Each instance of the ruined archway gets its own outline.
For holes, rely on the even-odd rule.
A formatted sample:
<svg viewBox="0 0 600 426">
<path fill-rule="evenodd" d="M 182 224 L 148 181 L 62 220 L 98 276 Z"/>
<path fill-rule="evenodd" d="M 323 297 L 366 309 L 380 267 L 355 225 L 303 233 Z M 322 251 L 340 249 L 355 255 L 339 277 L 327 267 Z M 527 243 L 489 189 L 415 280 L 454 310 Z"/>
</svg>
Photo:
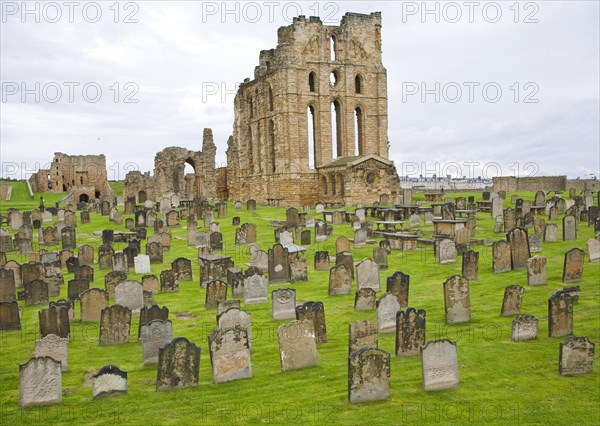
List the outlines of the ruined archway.
<svg viewBox="0 0 600 426">
<path fill-rule="evenodd" d="M 85 203 L 89 202 L 89 196 L 87 194 L 83 193 L 79 195 L 79 202 L 81 203 Z"/>
</svg>

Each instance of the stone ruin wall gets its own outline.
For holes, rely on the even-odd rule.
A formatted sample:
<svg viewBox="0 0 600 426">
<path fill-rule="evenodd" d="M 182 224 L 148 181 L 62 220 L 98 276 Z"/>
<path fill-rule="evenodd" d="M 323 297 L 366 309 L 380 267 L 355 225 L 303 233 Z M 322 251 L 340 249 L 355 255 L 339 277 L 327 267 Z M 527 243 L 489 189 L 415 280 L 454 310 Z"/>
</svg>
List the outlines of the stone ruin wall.
<svg viewBox="0 0 600 426">
<path fill-rule="evenodd" d="M 567 180 L 566 176 L 550 176 L 524 177 L 520 178 L 512 176 L 507 176 L 505 177 L 493 177 L 493 190 L 496 192 L 503 190 L 506 192 L 535 192 L 538 190 L 542 190 L 546 192 L 551 191 L 567 191 Z"/>
</svg>

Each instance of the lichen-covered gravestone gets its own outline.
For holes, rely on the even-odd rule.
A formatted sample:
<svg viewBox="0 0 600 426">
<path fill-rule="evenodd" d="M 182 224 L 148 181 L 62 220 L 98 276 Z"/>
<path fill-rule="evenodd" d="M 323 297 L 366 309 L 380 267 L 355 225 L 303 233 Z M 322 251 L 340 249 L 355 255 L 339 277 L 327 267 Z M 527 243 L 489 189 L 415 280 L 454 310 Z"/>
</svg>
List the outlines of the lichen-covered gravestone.
<svg viewBox="0 0 600 426">
<path fill-rule="evenodd" d="M 447 339 L 430 341 L 425 344 L 421 350 L 423 386 L 425 391 L 432 391 L 455 388 L 459 386 L 458 361 L 457 357 L 456 344 Z"/>
<path fill-rule="evenodd" d="M 119 344 L 128 343 L 130 338 L 131 310 L 120 305 L 113 305 L 102 310 L 101 314 L 99 344 L 104 345 Z"/>
<path fill-rule="evenodd" d="M 396 315 L 396 339 L 395 350 L 396 356 L 410 356 L 419 355 L 421 349 L 424 345 L 426 340 L 426 312 L 421 309 L 417 310 L 413 308 L 409 308 L 405 311 L 398 311 Z"/>
<path fill-rule="evenodd" d="M 590 342 L 588 338 L 583 336 L 583 337 L 567 337 L 564 342 L 560 343 L 559 362 L 559 373 L 564 376 L 571 375 L 577 375 L 591 373 L 593 369 L 593 365 L 595 354 L 595 344 Z"/>
<path fill-rule="evenodd" d="M 252 371 L 247 330 L 237 327 L 224 329 L 216 329 L 208 336 L 208 340 L 213 377 L 214 383 L 220 383 L 248 378 L 252 378 Z"/>
<path fill-rule="evenodd" d="M 42 357 L 32 358 L 27 362 L 19 366 L 20 380 L 20 406 L 24 408 L 62 403 L 62 388 L 61 363 L 50 357 Z"/>
<path fill-rule="evenodd" d="M 316 340 L 318 344 L 327 342 L 326 325 L 325 319 L 324 306 L 322 302 L 314 302 L 310 301 L 296 307 L 296 320 L 308 320 L 312 321 L 314 328 Z"/>
<path fill-rule="evenodd" d="M 522 302 L 522 298 L 524 293 L 524 287 L 516 285 L 506 286 L 504 293 L 503 301 L 501 311 L 501 316 L 512 316 L 519 315 Z"/>
<path fill-rule="evenodd" d="M 398 300 L 399 304 L 401 308 L 408 306 L 409 287 L 410 279 L 410 275 L 404 273 L 400 271 L 396 271 L 391 277 L 387 277 L 387 281 L 386 291 L 395 295 Z"/>
<path fill-rule="evenodd" d="M 351 293 L 352 281 L 352 274 L 350 270 L 344 265 L 340 265 L 331 267 L 329 277 L 329 286 L 328 293 L 330 296 L 335 295 L 345 295 Z"/>
<path fill-rule="evenodd" d="M 528 285 L 545 285 L 547 282 L 546 264 L 547 262 L 546 257 L 542 256 L 533 256 L 527 260 L 527 281 Z"/>
<path fill-rule="evenodd" d="M 279 326 L 278 331 L 278 338 L 281 366 L 281 371 L 295 370 L 315 366 L 318 364 L 316 340 L 314 328 L 312 321 L 306 320 L 292 321 L 290 323 Z"/>
<path fill-rule="evenodd" d="M 363 348 L 349 355 L 348 366 L 348 398 L 350 403 L 360 403 L 370 401 L 385 400 L 390 398 L 390 354 L 380 349 L 372 348 Z"/>
<path fill-rule="evenodd" d="M 573 306 L 572 297 L 566 292 L 562 291 L 558 291 L 548 299 L 548 333 L 549 337 L 559 337 L 571 335 L 573 332 Z"/>
<path fill-rule="evenodd" d="M 378 347 L 378 333 L 377 324 L 368 320 L 359 320 L 349 324 L 349 349 L 348 353 L 349 355 L 365 347 L 376 348 Z"/>
<path fill-rule="evenodd" d="M 198 384 L 198 380 L 200 361 L 200 348 L 184 337 L 179 337 L 160 348 L 157 372 L 157 376 L 156 387 L 157 391 L 189 387 L 196 387 Z"/>
<path fill-rule="evenodd" d="M 69 338 L 62 338 L 54 334 L 48 334 L 40 340 L 36 340 L 35 343 L 34 357 L 43 357 L 47 356 L 61 363 L 61 371 L 68 371 L 68 350 Z"/>
<path fill-rule="evenodd" d="M 376 306 L 376 292 L 371 288 L 362 288 L 357 291 L 355 295 L 355 299 L 354 308 L 355 311 L 361 311 L 374 310 Z"/>
<path fill-rule="evenodd" d="M 455 323 L 461 323 L 470 321 L 470 301 L 469 284 L 468 280 L 458 275 L 454 275 L 446 280 L 443 285 L 444 289 L 444 303 L 446 315 L 446 323 L 450 324 Z"/>
</svg>

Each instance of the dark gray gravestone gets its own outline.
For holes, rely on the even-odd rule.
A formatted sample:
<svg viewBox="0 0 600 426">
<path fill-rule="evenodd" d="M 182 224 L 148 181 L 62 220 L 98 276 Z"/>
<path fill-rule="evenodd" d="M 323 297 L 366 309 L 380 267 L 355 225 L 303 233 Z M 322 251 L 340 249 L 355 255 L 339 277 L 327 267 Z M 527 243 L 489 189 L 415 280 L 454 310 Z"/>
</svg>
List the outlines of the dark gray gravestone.
<svg viewBox="0 0 600 426">
<path fill-rule="evenodd" d="M 510 285 L 505 288 L 502 306 L 501 311 L 501 316 L 512 316 L 519 315 L 522 302 L 522 298 L 524 293 L 524 289 L 522 286 L 514 285 Z"/>
<path fill-rule="evenodd" d="M 329 270 L 330 268 L 330 262 L 329 255 L 328 251 L 317 251 L 316 253 L 315 251 L 314 262 L 314 269 L 317 270 Z"/>
<path fill-rule="evenodd" d="M 374 348 L 362 348 L 349 356 L 348 363 L 348 398 L 350 403 L 358 403 L 381 400 L 387 400 L 390 396 L 390 354 L 382 350 Z"/>
<path fill-rule="evenodd" d="M 368 320 L 359 320 L 349 324 L 349 336 L 348 353 L 349 355 L 365 347 L 378 348 L 378 333 L 377 324 Z"/>
<path fill-rule="evenodd" d="M 380 270 L 384 270 L 388 269 L 388 251 L 386 247 L 376 247 L 374 248 L 373 249 L 373 259 L 378 265 Z"/>
<path fill-rule="evenodd" d="M 142 326 L 149 324 L 151 321 L 158 320 L 168 320 L 169 313 L 169 309 L 165 306 L 161 308 L 157 305 L 153 304 L 153 305 L 147 307 L 143 307 L 140 311 L 138 333 L 138 338 L 139 338 Z"/>
<path fill-rule="evenodd" d="M 128 343 L 130 338 L 131 314 L 131 310 L 125 307 L 118 305 L 113 305 L 102 310 L 101 313 L 100 329 L 99 344 L 104 345 L 119 344 Z"/>
<path fill-rule="evenodd" d="M 110 299 L 114 299 L 115 295 L 115 289 L 118 284 L 122 282 L 127 280 L 127 273 L 120 271 L 113 271 L 107 274 L 106 274 L 104 279 L 105 281 L 105 291 L 107 292 Z"/>
<path fill-rule="evenodd" d="M 419 309 L 409 308 L 405 311 L 401 310 L 396 313 L 396 339 L 395 350 L 396 356 L 410 356 L 419 355 L 422 347 L 425 345 L 426 337 L 426 311 Z"/>
<path fill-rule="evenodd" d="M 548 333 L 549 337 L 559 337 L 571 335 L 573 332 L 573 304 L 571 296 L 567 293 L 563 291 L 558 291 L 548 299 Z"/>
<path fill-rule="evenodd" d="M 176 273 L 178 281 L 192 281 L 193 279 L 192 267 L 191 260 L 187 259 L 188 258 L 179 257 L 172 262 L 171 265 L 172 270 Z"/>
<path fill-rule="evenodd" d="M 62 338 L 68 338 L 70 333 L 69 309 L 64 306 L 53 306 L 39 311 L 38 315 L 40 327 L 40 333 L 42 337 L 52 334 Z"/>
<path fill-rule="evenodd" d="M 108 269 L 112 269 L 113 265 L 113 260 L 114 250 L 111 245 L 104 244 L 98 247 L 98 261 L 100 270 Z"/>
<path fill-rule="evenodd" d="M 21 329 L 19 307 L 16 301 L 10 302 L 0 302 L 0 331 L 12 331 Z"/>
<path fill-rule="evenodd" d="M 227 296 L 227 283 L 220 280 L 212 280 L 207 285 L 205 299 L 205 308 L 210 309 L 218 307 L 219 302 L 226 300 Z"/>
<path fill-rule="evenodd" d="M 178 282 L 176 277 L 176 273 L 172 270 L 165 270 L 160 272 L 160 292 L 178 292 L 179 290 Z"/>
<path fill-rule="evenodd" d="M 316 340 L 317 344 L 323 343 L 327 342 L 326 324 L 325 319 L 324 306 L 322 302 L 314 302 L 310 301 L 296 307 L 296 320 L 308 320 L 312 321 L 314 327 Z"/>
<path fill-rule="evenodd" d="M 177 337 L 172 342 L 167 344 L 160 348 L 158 361 L 156 390 L 160 391 L 179 388 L 194 387 L 198 386 L 198 380 L 200 361 L 200 348 L 184 337 Z"/>
<path fill-rule="evenodd" d="M 16 300 L 16 284 L 15 280 L 14 271 L 11 269 L 0 268 L 0 302 L 10 302 Z"/>
<path fill-rule="evenodd" d="M 386 292 L 389 292 L 395 296 L 398 300 L 399 304 L 401 308 L 409 306 L 408 305 L 410 275 L 405 274 L 401 271 L 397 271 L 391 276 L 387 277 Z"/>
<path fill-rule="evenodd" d="M 84 292 L 90 288 L 90 282 L 84 279 L 74 279 L 68 281 L 68 292 L 67 290 L 68 299 L 72 302 L 80 298 L 80 294 Z"/>
<path fill-rule="evenodd" d="M 286 283 L 291 281 L 291 275 L 288 250 L 280 244 L 275 244 L 268 252 L 269 283 Z"/>
<path fill-rule="evenodd" d="M 474 251 L 469 250 L 463 254 L 462 259 L 462 276 L 469 280 L 477 280 L 478 276 L 478 267 L 479 253 Z"/>
</svg>

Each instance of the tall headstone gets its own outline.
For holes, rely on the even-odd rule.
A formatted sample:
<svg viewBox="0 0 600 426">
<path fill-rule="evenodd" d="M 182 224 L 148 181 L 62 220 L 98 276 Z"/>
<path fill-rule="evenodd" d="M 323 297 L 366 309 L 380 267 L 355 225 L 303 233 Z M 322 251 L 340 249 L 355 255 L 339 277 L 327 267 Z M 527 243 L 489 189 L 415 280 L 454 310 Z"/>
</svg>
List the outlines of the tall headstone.
<svg viewBox="0 0 600 426">
<path fill-rule="evenodd" d="M 130 338 L 131 310 L 125 307 L 118 305 L 112 305 L 112 306 L 105 308 L 101 311 L 99 345 L 105 345 L 128 343 Z"/>
<path fill-rule="evenodd" d="M 455 275 L 446 280 L 443 285 L 444 289 L 444 302 L 446 317 L 446 323 L 450 324 L 455 323 L 461 323 L 470 321 L 470 303 L 469 284 L 468 280 L 463 277 Z"/>
<path fill-rule="evenodd" d="M 563 283 L 579 282 L 582 278 L 584 262 L 585 252 L 577 248 L 573 248 L 565 253 L 564 260 L 562 280 Z"/>
<path fill-rule="evenodd" d="M 507 240 L 511 249 L 511 265 L 512 269 L 526 268 L 527 264 L 527 260 L 531 257 L 530 253 L 528 235 L 525 229 L 516 227 L 507 232 Z"/>
<path fill-rule="evenodd" d="M 535 256 L 528 259 L 527 264 L 527 281 L 528 285 L 545 285 L 547 282 L 546 264 L 547 262 L 546 257 L 542 256 Z"/>
<path fill-rule="evenodd" d="M 499 273 L 506 272 L 511 270 L 511 248 L 508 242 L 504 241 L 498 241 L 493 243 L 492 250 L 492 265 L 494 273 Z"/>
<path fill-rule="evenodd" d="M 377 310 L 377 318 L 378 332 L 381 334 L 394 332 L 396 328 L 396 314 L 400 309 L 400 305 L 396 296 L 391 293 L 385 293 L 377 302 L 376 308 Z"/>
<path fill-rule="evenodd" d="M 573 333 L 573 306 L 572 297 L 566 292 L 562 291 L 558 291 L 548 299 L 548 333 L 549 337 L 557 337 L 568 336 Z"/>
<path fill-rule="evenodd" d="M 352 281 L 352 273 L 346 266 L 342 265 L 331 267 L 329 277 L 329 288 L 328 293 L 330 296 L 335 295 L 343 295 L 351 293 Z"/>
<path fill-rule="evenodd" d="M 316 342 L 318 344 L 327 342 L 326 324 L 325 319 L 324 306 L 322 302 L 314 302 L 310 301 L 296 307 L 296 320 L 308 320 L 312 321 L 314 327 Z"/>
<path fill-rule="evenodd" d="M 61 363 L 48 356 L 32 358 L 27 362 L 19 366 L 20 382 L 20 404 L 21 408 L 57 404 L 62 403 L 62 390 Z"/>
<path fill-rule="evenodd" d="M 405 311 L 401 310 L 396 313 L 396 328 L 395 351 L 396 356 L 410 356 L 419 355 L 422 347 L 426 344 L 426 312 L 421 309 L 417 310 L 413 308 L 409 308 Z"/>
<path fill-rule="evenodd" d="M 348 398 L 350 403 L 358 403 L 381 400 L 387 400 L 390 396 L 390 354 L 380 349 L 374 348 L 363 348 L 349 355 L 348 364 Z"/>
<path fill-rule="evenodd" d="M 425 391 L 432 391 L 455 388 L 459 386 L 458 361 L 456 347 L 456 343 L 446 339 L 427 341 L 421 350 L 423 386 Z"/>
<path fill-rule="evenodd" d="M 313 322 L 309 320 L 298 320 L 279 326 L 278 331 L 278 338 L 281 367 L 282 371 L 301 369 L 315 366 L 318 364 L 317 351 L 317 345 Z"/>
</svg>

